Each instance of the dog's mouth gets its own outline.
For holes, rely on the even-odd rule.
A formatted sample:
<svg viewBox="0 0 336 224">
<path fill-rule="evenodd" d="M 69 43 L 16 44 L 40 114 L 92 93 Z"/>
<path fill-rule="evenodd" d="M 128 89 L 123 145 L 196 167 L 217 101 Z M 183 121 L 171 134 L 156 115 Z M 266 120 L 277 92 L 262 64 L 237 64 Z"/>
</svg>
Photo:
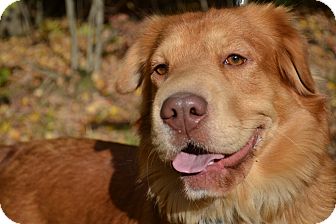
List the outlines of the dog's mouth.
<svg viewBox="0 0 336 224">
<path fill-rule="evenodd" d="M 260 140 L 260 132 L 258 127 L 257 129 L 244 146 L 237 151 L 231 154 L 222 154 L 212 153 L 207 151 L 205 147 L 190 143 L 180 152 L 176 155 L 172 162 L 173 168 L 178 172 L 184 175 L 195 175 L 204 172 L 210 168 L 219 169 L 236 167 L 237 166 L 244 161 L 244 160 L 252 151 L 256 146 Z"/>
</svg>

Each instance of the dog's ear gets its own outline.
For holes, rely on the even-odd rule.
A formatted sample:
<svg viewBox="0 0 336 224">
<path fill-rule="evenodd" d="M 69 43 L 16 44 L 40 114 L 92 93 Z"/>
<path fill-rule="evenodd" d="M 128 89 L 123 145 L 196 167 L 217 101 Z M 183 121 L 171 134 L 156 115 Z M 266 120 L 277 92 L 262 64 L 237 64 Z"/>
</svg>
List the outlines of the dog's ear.
<svg viewBox="0 0 336 224">
<path fill-rule="evenodd" d="M 140 29 L 141 31 L 134 44 L 130 47 L 118 69 L 116 74 L 117 76 L 116 88 L 119 93 L 129 93 L 137 89 L 141 84 L 143 78 L 142 76 L 142 72 L 147 62 L 154 50 L 157 46 L 159 41 L 160 35 L 163 29 L 164 25 L 164 17 L 154 16 L 145 20 L 142 24 Z"/>
<path fill-rule="evenodd" d="M 279 45 L 281 50 L 277 52 L 277 61 L 280 71 L 281 75 L 285 82 L 295 89 L 298 94 L 305 96 L 313 95 L 316 93 L 316 89 L 314 81 L 312 77 L 309 69 L 307 56 L 308 56 L 306 41 L 300 34 L 293 26 L 292 21 L 292 16 L 286 9 L 282 7 L 278 7 L 275 14 L 276 18 L 275 22 L 278 33 L 280 33 L 280 41 Z"/>
</svg>

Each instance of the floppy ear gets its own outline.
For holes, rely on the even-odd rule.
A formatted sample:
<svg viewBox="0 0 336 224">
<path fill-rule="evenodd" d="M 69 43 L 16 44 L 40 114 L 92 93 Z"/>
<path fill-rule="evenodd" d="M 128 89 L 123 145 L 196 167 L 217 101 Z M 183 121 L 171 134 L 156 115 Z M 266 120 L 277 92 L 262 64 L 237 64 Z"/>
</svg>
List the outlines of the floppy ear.
<svg viewBox="0 0 336 224">
<path fill-rule="evenodd" d="M 117 76 L 116 88 L 119 93 L 129 93 L 137 89 L 141 84 L 143 77 L 142 73 L 146 65 L 146 63 L 157 46 L 159 41 L 160 35 L 162 31 L 164 24 L 164 17 L 154 16 L 145 20 L 142 25 L 142 32 L 138 37 L 135 43 L 131 46 L 122 62 L 119 67 L 116 74 Z"/>
<path fill-rule="evenodd" d="M 305 96 L 313 95 L 316 93 L 316 89 L 314 81 L 311 75 L 309 67 L 307 58 L 308 54 L 307 50 L 306 41 L 293 26 L 291 23 L 292 18 L 285 8 L 279 7 L 275 9 L 277 10 L 276 28 L 280 34 L 281 40 L 280 47 L 281 51 L 277 53 L 277 60 L 281 75 L 285 82 L 295 89 L 298 94 Z"/>
</svg>

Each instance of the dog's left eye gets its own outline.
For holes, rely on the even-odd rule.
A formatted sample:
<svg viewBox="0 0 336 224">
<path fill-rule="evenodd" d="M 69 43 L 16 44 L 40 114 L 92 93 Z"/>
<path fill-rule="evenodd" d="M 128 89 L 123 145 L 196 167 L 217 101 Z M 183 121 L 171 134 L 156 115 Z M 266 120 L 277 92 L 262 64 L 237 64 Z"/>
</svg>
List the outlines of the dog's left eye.
<svg viewBox="0 0 336 224">
<path fill-rule="evenodd" d="M 245 63 L 247 59 L 242 56 L 241 56 L 237 54 L 233 54 L 229 55 L 224 61 L 224 64 L 227 65 L 232 65 L 236 66 L 241 65 Z"/>
<path fill-rule="evenodd" d="M 168 65 L 166 64 L 158 64 L 160 65 L 156 65 L 154 68 L 154 72 L 158 74 L 159 75 L 165 75 L 168 71 Z"/>
</svg>

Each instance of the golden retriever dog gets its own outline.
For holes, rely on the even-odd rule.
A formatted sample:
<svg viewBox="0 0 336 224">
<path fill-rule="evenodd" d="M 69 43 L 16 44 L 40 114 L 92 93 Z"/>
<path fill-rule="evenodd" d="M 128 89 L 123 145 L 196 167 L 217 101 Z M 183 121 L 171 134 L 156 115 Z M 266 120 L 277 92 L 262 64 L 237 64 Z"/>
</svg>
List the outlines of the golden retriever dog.
<svg viewBox="0 0 336 224">
<path fill-rule="evenodd" d="M 137 40 L 129 50 L 118 73 L 120 77 L 116 87 L 122 92 L 131 92 L 141 85 L 143 90 L 142 114 L 140 128 L 141 141 L 139 149 L 114 143 L 81 139 L 60 139 L 34 142 L 1 148 L 0 165 L 0 203 L 6 214 L 17 222 L 24 224 L 57 223 L 68 224 L 79 223 L 206 224 L 270 224 L 311 224 L 321 222 L 331 214 L 336 202 L 336 164 L 328 155 L 326 149 L 329 143 L 327 112 L 324 98 L 317 91 L 307 63 L 307 48 L 298 32 L 292 25 L 292 15 L 283 7 L 253 4 L 245 7 L 190 13 L 172 16 L 154 16 L 145 21 Z"/>
</svg>

